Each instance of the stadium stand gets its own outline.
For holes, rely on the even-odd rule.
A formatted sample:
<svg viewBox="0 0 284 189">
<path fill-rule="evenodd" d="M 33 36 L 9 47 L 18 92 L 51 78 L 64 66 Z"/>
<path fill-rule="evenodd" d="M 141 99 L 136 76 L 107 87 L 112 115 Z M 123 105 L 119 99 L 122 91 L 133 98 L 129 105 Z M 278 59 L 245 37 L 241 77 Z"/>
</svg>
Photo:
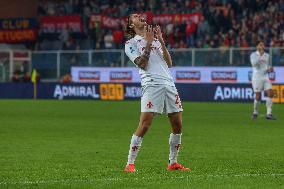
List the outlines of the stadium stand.
<svg viewBox="0 0 284 189">
<path fill-rule="evenodd" d="M 85 49 L 123 48 L 122 42 L 123 30 L 122 32 L 123 25 L 110 29 L 103 27 L 98 23 L 92 28 L 88 27 L 91 15 L 110 15 L 115 18 L 124 18 L 129 14 L 135 12 L 150 12 L 155 15 L 164 14 L 180 14 L 201 13 L 201 20 L 197 23 L 188 21 L 180 23 L 173 22 L 162 25 L 162 28 L 165 33 L 169 48 L 189 48 L 193 47 L 200 48 L 235 47 L 247 47 L 254 46 L 259 37 L 265 40 L 266 46 L 275 47 L 284 45 L 284 5 L 283 0 L 265 0 L 261 1 L 255 0 L 185 0 L 151 0 L 147 1 L 115 0 L 85 0 L 53 1 L 40 1 L 37 13 L 39 17 L 46 16 L 80 15 L 83 25 L 83 33 L 75 35 L 68 30 L 62 31 L 59 37 L 52 38 L 41 35 L 34 48 L 38 50 L 68 49 L 66 50 Z"/>
</svg>

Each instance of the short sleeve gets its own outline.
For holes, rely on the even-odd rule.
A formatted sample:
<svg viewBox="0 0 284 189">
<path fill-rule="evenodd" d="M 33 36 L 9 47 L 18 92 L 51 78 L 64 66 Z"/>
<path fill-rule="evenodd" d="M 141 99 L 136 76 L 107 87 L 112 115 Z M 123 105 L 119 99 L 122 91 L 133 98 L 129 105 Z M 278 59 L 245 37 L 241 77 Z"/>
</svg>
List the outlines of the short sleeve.
<svg viewBox="0 0 284 189">
<path fill-rule="evenodd" d="M 129 41 L 127 41 L 125 45 L 125 52 L 126 54 L 133 63 L 134 63 L 134 60 L 141 55 L 140 54 L 139 52 L 136 44 Z"/>
<path fill-rule="evenodd" d="M 158 42 L 158 47 L 159 53 L 163 55 L 163 52 L 162 47 L 160 42 Z"/>
</svg>

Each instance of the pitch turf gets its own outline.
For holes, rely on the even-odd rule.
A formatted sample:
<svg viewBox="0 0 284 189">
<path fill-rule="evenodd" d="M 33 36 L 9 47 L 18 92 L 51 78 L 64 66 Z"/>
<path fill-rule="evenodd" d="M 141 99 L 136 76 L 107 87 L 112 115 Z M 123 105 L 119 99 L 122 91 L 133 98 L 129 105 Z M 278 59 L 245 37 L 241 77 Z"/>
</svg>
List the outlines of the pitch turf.
<svg viewBox="0 0 284 189">
<path fill-rule="evenodd" d="M 166 171 L 168 155 L 168 139 L 170 128 L 166 116 L 157 116 L 154 121 L 150 130 L 144 139 L 140 153 L 136 162 L 138 172 L 134 174 L 127 174 L 123 172 L 127 157 L 130 138 L 137 125 L 140 106 L 139 101 L 123 102 L 81 101 L 40 101 L 18 100 L 0 100 L 0 188 L 164 188 L 278 188 L 284 188 L 284 105 L 274 105 L 274 112 L 278 119 L 277 121 L 266 121 L 263 116 L 253 122 L 250 118 L 251 110 L 251 104 L 224 103 L 184 103 L 184 116 L 183 142 L 179 159 L 182 164 L 191 168 L 192 172 L 170 172 Z M 260 111 L 265 112 L 263 103 Z"/>
</svg>

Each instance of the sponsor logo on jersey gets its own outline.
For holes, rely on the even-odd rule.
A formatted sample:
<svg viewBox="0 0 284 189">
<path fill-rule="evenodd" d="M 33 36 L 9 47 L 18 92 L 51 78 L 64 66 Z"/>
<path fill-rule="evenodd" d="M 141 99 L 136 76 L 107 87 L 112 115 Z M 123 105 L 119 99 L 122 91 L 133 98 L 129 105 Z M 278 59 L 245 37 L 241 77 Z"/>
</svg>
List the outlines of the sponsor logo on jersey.
<svg viewBox="0 0 284 189">
<path fill-rule="evenodd" d="M 181 81 L 200 81 L 201 77 L 201 72 L 199 71 L 176 71 L 176 80 Z"/>
<path fill-rule="evenodd" d="M 79 71 L 78 74 L 79 80 L 84 80 L 82 81 L 87 80 L 91 80 L 96 81 L 100 80 L 100 72 L 98 71 Z"/>
<path fill-rule="evenodd" d="M 225 81 L 223 82 L 227 81 L 232 82 L 236 82 L 237 80 L 237 72 L 235 71 L 212 71 L 211 74 L 211 80 L 215 82 L 220 82 Z"/>
<path fill-rule="evenodd" d="M 113 71 L 111 72 L 110 73 L 110 81 L 131 81 L 132 79 L 132 72 L 130 71 Z"/>
</svg>

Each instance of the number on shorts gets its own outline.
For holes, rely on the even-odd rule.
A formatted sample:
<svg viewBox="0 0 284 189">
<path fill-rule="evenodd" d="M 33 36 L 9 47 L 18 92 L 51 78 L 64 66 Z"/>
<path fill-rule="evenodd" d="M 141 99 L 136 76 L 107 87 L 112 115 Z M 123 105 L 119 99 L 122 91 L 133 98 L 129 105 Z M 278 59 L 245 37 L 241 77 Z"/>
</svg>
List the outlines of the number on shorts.
<svg viewBox="0 0 284 189">
<path fill-rule="evenodd" d="M 180 99 L 178 94 L 175 95 L 176 99 L 175 104 L 180 104 Z"/>
<path fill-rule="evenodd" d="M 175 103 L 179 108 L 183 108 L 182 107 L 179 95 L 177 94 L 175 95 L 176 99 Z"/>
</svg>

